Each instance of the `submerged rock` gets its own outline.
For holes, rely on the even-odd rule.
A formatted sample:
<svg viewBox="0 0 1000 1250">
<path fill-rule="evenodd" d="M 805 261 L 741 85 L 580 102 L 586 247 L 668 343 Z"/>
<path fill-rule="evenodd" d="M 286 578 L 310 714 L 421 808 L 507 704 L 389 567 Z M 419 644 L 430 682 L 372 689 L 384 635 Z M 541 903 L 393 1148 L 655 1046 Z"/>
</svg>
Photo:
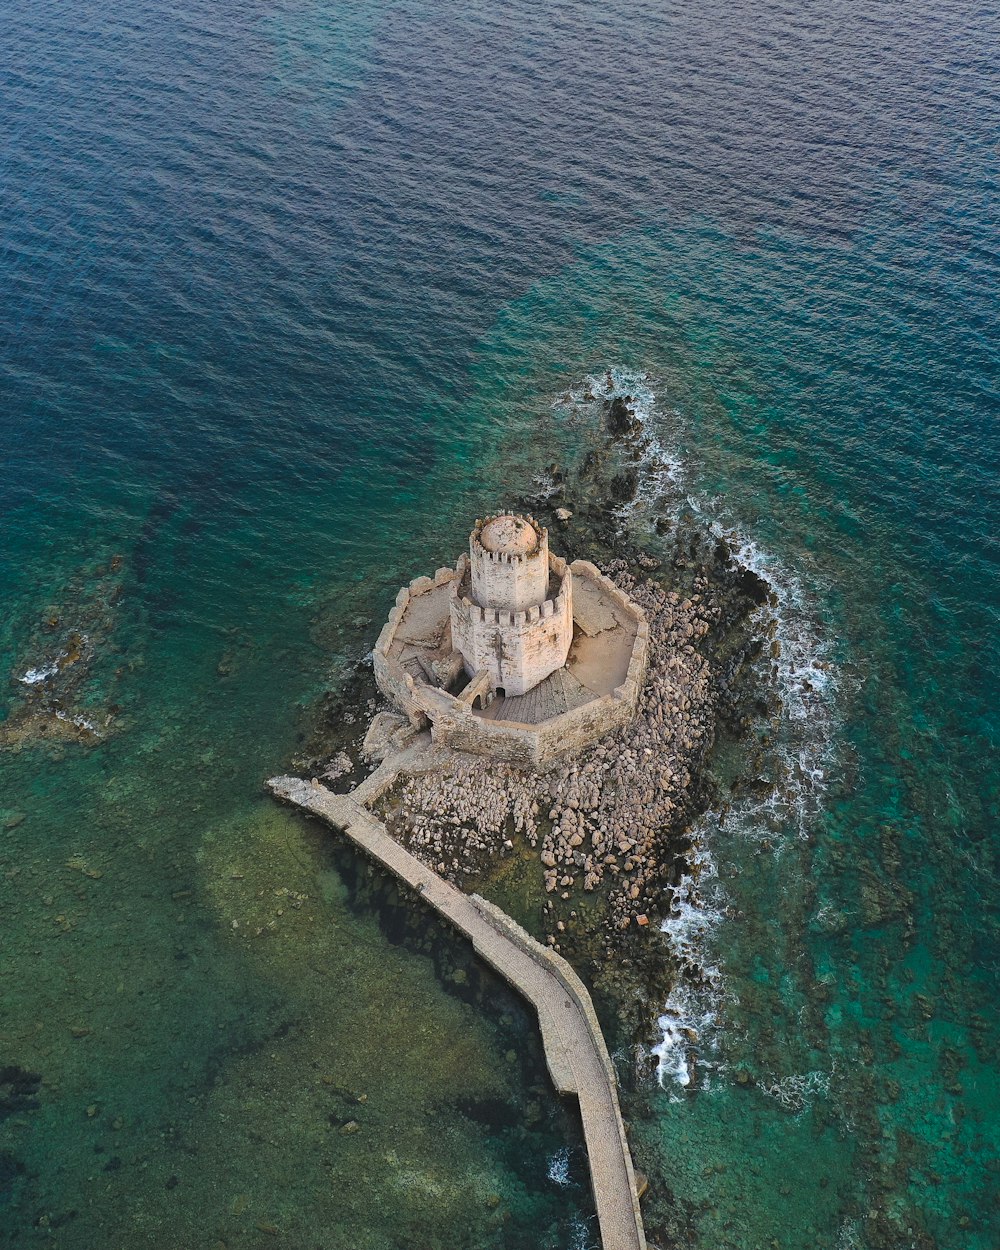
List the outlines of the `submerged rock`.
<svg viewBox="0 0 1000 1250">
<path fill-rule="evenodd" d="M 635 467 L 631 467 L 615 475 L 610 484 L 610 492 L 612 500 L 618 503 L 624 503 L 633 501 L 638 493 L 639 481 L 639 470 Z"/>
<path fill-rule="evenodd" d="M 42 1078 L 38 1073 L 31 1072 L 16 1065 L 8 1065 L 0 1068 L 0 1121 L 13 1114 L 36 1109 L 39 1105 L 38 1095 Z"/>
<path fill-rule="evenodd" d="M 633 409 L 629 407 L 629 397 L 616 397 L 608 403 L 605 421 L 608 432 L 616 437 L 632 432 L 636 425 L 636 417 Z"/>
</svg>

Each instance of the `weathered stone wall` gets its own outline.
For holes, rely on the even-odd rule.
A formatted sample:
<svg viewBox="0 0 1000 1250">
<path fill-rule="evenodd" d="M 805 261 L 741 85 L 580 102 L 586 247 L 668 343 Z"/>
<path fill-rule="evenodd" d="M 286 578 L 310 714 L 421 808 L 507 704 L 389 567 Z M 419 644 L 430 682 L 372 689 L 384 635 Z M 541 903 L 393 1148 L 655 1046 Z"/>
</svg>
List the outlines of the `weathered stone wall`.
<svg viewBox="0 0 1000 1250">
<path fill-rule="evenodd" d="M 627 1221 L 629 1238 L 633 1224 L 637 1232 L 636 1245 L 646 1247 L 639 1195 L 630 1151 L 618 1100 L 617 1077 L 589 991 L 567 960 L 535 940 L 507 914 L 479 894 L 472 894 L 472 901 L 481 914 L 503 935 L 537 963 L 544 964 L 571 1001 L 588 1031 L 605 1081 L 608 1100 L 613 1107 L 613 1117 L 603 1117 L 603 1121 L 610 1136 L 612 1118 L 614 1122 L 614 1143 L 625 1163 L 631 1219 Z M 586 1132 L 591 1119 L 587 1089 L 578 1089 Z M 602 1195 L 597 1175 L 592 1171 L 595 1198 L 600 1207 Z M 606 1247 L 610 1244 L 602 1224 L 602 1238 Z"/>
<path fill-rule="evenodd" d="M 470 537 L 472 599 L 482 608 L 500 609 L 509 612 L 523 612 L 542 603 L 546 599 L 549 577 L 548 532 L 531 518 L 523 518 L 533 527 L 538 545 L 534 552 L 519 554 L 504 553 L 487 550 L 479 540 L 479 535 L 486 522 L 478 522 Z"/>
<path fill-rule="evenodd" d="M 617 1090 L 618 1080 L 589 991 L 569 962 L 559 954 L 536 940 L 508 914 L 481 895 L 474 893 L 470 897 L 479 911 L 512 942 L 538 962 L 544 963 L 563 989 L 573 1000 L 590 1033 L 610 1087 Z"/>
<path fill-rule="evenodd" d="M 431 724 L 432 737 L 435 743 L 485 756 L 523 768 L 534 768 L 537 764 L 537 727 L 510 722 L 489 720 L 477 715 L 465 704 L 442 691 L 426 687 L 417 689 L 416 696 L 421 710 Z"/>
<path fill-rule="evenodd" d="M 377 686 L 386 698 L 403 712 L 417 729 L 426 728 L 427 718 L 420 709 L 415 696 L 416 682 L 390 653 L 395 635 L 412 597 L 439 587 L 456 578 L 455 570 L 443 567 L 436 570 L 434 579 L 423 576 L 413 579 L 408 586 L 401 588 L 373 649 L 373 668 Z"/>
<path fill-rule="evenodd" d="M 640 622 L 626 680 L 611 693 L 535 725 L 483 718 L 446 692 L 418 686 L 415 695 L 418 705 L 431 723 L 433 740 L 454 749 L 482 755 L 523 768 L 541 768 L 561 756 L 575 753 L 629 722 L 635 714 L 646 672 L 648 653 L 648 631 L 644 620 Z"/>
<path fill-rule="evenodd" d="M 450 606 L 453 645 L 462 653 L 468 674 L 488 671 L 494 686 L 513 696 L 525 693 L 566 662 L 573 635 L 572 606 L 572 575 L 563 560 L 551 555 L 547 560 L 545 581 L 547 587 L 550 572 L 561 580 L 556 597 L 539 602 L 521 611 L 510 611 L 481 606 L 460 595 L 459 578 L 453 581 Z"/>
<path fill-rule="evenodd" d="M 635 713 L 638 697 L 637 687 L 631 697 L 618 697 L 617 693 L 604 696 L 536 725 L 526 725 L 508 721 L 487 719 L 477 715 L 444 692 L 420 690 L 417 697 L 431 722 L 433 740 L 452 748 L 486 756 L 524 768 L 539 768 L 560 757 L 580 750 L 627 723 Z"/>
<path fill-rule="evenodd" d="M 619 618 L 631 622 L 637 626 L 646 624 L 645 612 L 618 585 L 605 575 L 591 561 L 576 559 L 569 567 L 571 572 L 579 577 L 583 577 L 599 586 L 603 597 L 614 609 Z"/>
</svg>

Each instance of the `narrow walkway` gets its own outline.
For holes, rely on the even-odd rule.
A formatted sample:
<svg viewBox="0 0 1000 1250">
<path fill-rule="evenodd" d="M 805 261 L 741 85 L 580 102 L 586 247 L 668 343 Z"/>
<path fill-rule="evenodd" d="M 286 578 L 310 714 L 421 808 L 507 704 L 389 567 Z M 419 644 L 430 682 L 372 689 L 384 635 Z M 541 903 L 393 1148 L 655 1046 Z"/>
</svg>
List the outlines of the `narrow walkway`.
<svg viewBox="0 0 1000 1250">
<path fill-rule="evenodd" d="M 588 991 L 564 958 L 535 941 L 507 915 L 477 895 L 467 895 L 420 862 L 390 836 L 383 825 L 356 797 L 366 786 L 350 795 L 336 795 L 318 784 L 287 776 L 272 778 L 267 785 L 276 796 L 329 822 L 415 890 L 457 929 L 471 939 L 475 950 L 536 1008 L 548 1067 L 558 1093 L 575 1095 L 579 1101 L 603 1250 L 645 1250 L 646 1246 L 631 1159 L 618 1102 L 615 1075 Z M 373 786 L 361 798 L 370 798 Z"/>
</svg>

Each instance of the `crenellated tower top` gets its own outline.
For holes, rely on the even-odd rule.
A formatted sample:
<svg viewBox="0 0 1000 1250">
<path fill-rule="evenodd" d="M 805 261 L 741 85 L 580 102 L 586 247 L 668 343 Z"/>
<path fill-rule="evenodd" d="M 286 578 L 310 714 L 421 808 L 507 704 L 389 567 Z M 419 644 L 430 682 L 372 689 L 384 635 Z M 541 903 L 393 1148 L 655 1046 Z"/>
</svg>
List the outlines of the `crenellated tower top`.
<svg viewBox="0 0 1000 1250">
<path fill-rule="evenodd" d="M 545 602 L 548 596 L 549 572 L 548 532 L 532 518 L 510 513 L 501 513 L 482 520 L 478 520 L 470 536 L 470 564 L 473 601 L 481 607 L 514 612 L 524 612 Z"/>
</svg>

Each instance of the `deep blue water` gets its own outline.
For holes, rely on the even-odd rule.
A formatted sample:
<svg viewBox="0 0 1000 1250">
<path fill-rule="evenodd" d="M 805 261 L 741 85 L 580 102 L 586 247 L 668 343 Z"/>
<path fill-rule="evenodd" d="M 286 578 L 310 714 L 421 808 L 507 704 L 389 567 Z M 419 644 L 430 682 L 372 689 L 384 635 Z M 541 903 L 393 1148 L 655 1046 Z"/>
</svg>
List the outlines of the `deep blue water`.
<svg viewBox="0 0 1000 1250">
<path fill-rule="evenodd" d="M 0 1060 L 43 1075 L 40 1092 L 0 1121 L 0 1236 L 17 1245 L 503 1246 L 572 1245 L 581 1200 L 546 1179 L 546 1161 L 572 1130 L 537 1090 L 537 1056 L 514 1004 L 489 1018 L 449 992 L 415 943 L 396 945 L 352 898 L 352 871 L 259 796 L 260 779 L 285 763 L 314 699 L 370 642 L 401 581 L 457 552 L 471 516 L 574 438 L 552 400 L 608 367 L 649 373 L 652 417 L 694 508 L 745 535 L 789 594 L 797 625 L 831 661 L 830 690 L 814 727 L 825 776 L 805 817 L 780 812 L 766 852 L 747 824 L 718 830 L 711 845 L 729 912 L 710 938 L 725 988 L 711 1082 L 697 1094 L 648 1089 L 634 1106 L 637 1156 L 654 1177 L 652 1218 L 689 1246 L 990 1247 L 998 1244 L 997 796 L 998 216 L 1000 22 L 991 7 L 957 3 L 452 5 L 336 3 L 109 5 L 0 2 L 0 511 L 0 730 L 3 987 Z M 98 726 L 98 742 L 55 739 L 24 716 L 26 675 L 62 654 L 82 634 L 82 660 L 65 671 L 63 712 Z M 488 1101 L 543 1104 L 525 1141 L 468 1113 Z M 361 1134 L 341 1138 L 323 1101 L 340 1088 L 370 1093 Z M 273 942 L 244 936 L 275 921 Z"/>
</svg>

